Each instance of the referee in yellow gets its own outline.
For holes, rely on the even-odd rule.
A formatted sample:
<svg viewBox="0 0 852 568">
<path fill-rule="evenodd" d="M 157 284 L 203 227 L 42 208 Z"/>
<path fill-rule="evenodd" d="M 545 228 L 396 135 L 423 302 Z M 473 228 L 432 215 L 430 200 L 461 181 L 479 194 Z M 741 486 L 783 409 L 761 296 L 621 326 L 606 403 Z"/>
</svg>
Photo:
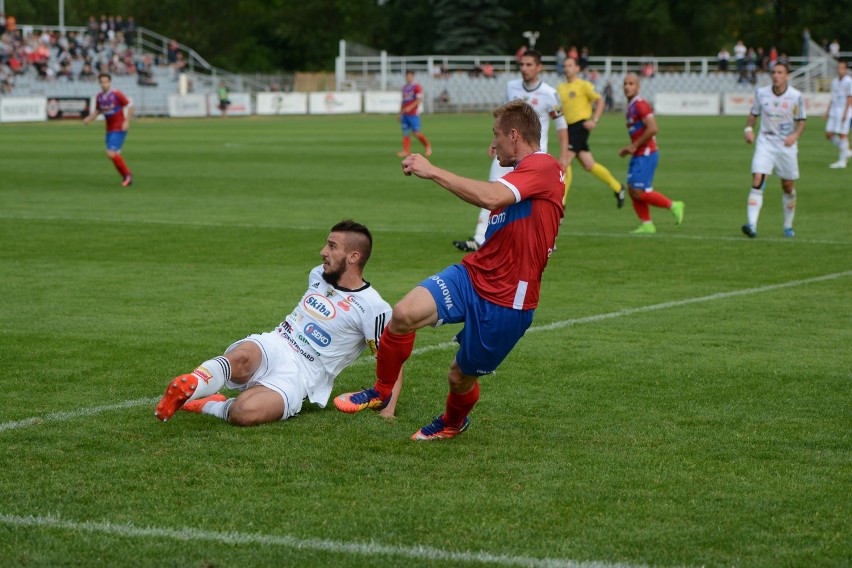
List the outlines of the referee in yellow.
<svg viewBox="0 0 852 568">
<path fill-rule="evenodd" d="M 616 180 L 607 168 L 595 161 L 587 143 L 591 132 L 596 126 L 603 112 L 605 104 L 602 98 L 595 90 L 593 84 L 579 77 L 580 69 L 576 59 L 568 56 L 564 63 L 565 82 L 559 84 L 557 88 L 565 118 L 568 125 L 569 144 L 568 149 L 568 164 L 562 164 L 565 171 L 565 193 L 562 203 L 566 202 L 572 179 L 571 163 L 576 155 L 584 168 L 602 182 L 610 187 L 615 194 L 618 209 L 623 206 L 626 195 L 625 187 Z M 594 102 L 594 113 L 592 108 Z"/>
</svg>

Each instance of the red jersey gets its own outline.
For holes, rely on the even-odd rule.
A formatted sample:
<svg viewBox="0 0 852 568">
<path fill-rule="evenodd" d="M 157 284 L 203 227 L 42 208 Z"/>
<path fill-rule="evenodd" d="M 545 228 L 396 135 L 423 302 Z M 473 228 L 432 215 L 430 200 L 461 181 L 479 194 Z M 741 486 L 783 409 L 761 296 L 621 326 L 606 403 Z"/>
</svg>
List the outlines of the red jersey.
<svg viewBox="0 0 852 568">
<path fill-rule="evenodd" d="M 650 104 L 644 98 L 636 96 L 629 102 L 626 113 L 626 122 L 628 131 L 631 141 L 635 142 L 645 131 L 646 127 L 645 122 L 646 117 L 653 117 L 653 110 Z M 633 155 L 636 156 L 646 156 L 658 150 L 656 143 L 655 137 L 651 137 L 646 143 L 638 147 Z"/>
<path fill-rule="evenodd" d="M 96 101 L 96 108 L 101 111 L 105 118 L 107 132 L 121 131 L 125 121 L 124 108 L 130 105 L 129 101 L 122 92 L 112 89 L 106 93 L 98 93 Z"/>
<path fill-rule="evenodd" d="M 402 109 L 407 105 L 417 101 L 418 105 L 413 105 L 414 108 L 403 112 L 403 114 L 412 116 L 420 114 L 420 108 L 419 99 L 422 99 L 422 88 L 420 84 L 412 82 L 404 85 L 402 89 Z"/>
<path fill-rule="evenodd" d="M 537 308 L 542 274 L 553 250 L 559 226 L 564 213 L 562 200 L 565 188 L 563 171 L 557 160 L 541 150 L 526 157 L 510 172 L 498 180 L 515 194 L 516 203 L 490 212 L 486 241 L 477 251 L 465 256 L 461 261 L 468 271 L 474 288 L 481 297 L 500 306 L 525 310 Z"/>
</svg>

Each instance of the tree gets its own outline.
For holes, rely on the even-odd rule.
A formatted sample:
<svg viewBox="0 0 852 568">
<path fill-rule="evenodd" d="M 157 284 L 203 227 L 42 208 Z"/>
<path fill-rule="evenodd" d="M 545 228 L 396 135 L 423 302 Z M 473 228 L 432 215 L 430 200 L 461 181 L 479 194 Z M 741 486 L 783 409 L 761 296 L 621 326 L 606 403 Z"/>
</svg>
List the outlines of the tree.
<svg viewBox="0 0 852 568">
<path fill-rule="evenodd" d="M 442 54 L 476 54 L 480 55 L 497 54 L 506 54 L 507 50 L 503 41 L 504 33 L 508 28 L 507 21 L 511 15 L 500 0 L 471 0 L 461 3 L 450 0 L 436 0 L 434 10 L 434 19 L 440 29 L 440 33 L 434 44 L 435 52 Z"/>
</svg>

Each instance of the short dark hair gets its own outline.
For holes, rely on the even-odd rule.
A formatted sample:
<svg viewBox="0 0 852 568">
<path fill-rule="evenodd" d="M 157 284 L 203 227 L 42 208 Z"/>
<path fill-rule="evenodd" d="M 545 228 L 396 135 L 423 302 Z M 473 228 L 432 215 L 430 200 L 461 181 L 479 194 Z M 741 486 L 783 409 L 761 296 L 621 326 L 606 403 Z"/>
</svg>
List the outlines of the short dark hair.
<svg viewBox="0 0 852 568">
<path fill-rule="evenodd" d="M 567 56 L 565 59 L 565 61 L 571 60 L 574 61 L 575 64 L 579 65 L 579 63 L 578 58 L 571 56 Z M 563 63 L 564 65 L 564 62 Z"/>
<path fill-rule="evenodd" d="M 98 75 L 98 79 L 105 77 L 111 81 L 111 75 L 108 73 L 103 72 Z"/>
<path fill-rule="evenodd" d="M 344 219 L 331 228 L 331 232 L 348 233 L 347 238 L 345 240 L 345 245 L 346 250 L 356 250 L 361 253 L 361 257 L 359 266 L 363 269 L 370 257 L 372 249 L 372 236 L 370 231 L 365 225 L 358 223 L 351 219 Z"/>
<path fill-rule="evenodd" d="M 785 62 L 781 61 L 774 63 L 773 69 L 775 67 L 776 67 L 780 66 L 784 68 L 788 74 L 791 72 L 791 68 L 789 64 Z"/>
<path fill-rule="evenodd" d="M 519 99 L 515 99 L 495 109 L 493 113 L 497 123 L 497 127 L 501 129 L 503 133 L 507 133 L 512 129 L 517 130 L 523 140 L 532 147 L 539 147 L 541 135 L 541 122 L 537 113 L 533 107 L 524 101 Z"/>
<path fill-rule="evenodd" d="M 533 57 L 537 64 L 542 64 L 542 55 L 539 51 L 532 49 L 528 49 L 523 53 L 522 57 Z"/>
</svg>

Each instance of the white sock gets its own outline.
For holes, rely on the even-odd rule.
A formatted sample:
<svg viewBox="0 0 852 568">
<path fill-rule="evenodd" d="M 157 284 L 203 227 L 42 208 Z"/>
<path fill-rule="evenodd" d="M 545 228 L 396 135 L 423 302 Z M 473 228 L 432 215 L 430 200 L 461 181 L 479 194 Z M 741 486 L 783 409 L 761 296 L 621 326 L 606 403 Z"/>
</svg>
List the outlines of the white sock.
<svg viewBox="0 0 852 568">
<path fill-rule="evenodd" d="M 841 161 L 846 161 L 850 157 L 850 153 L 849 138 L 847 137 L 839 140 L 840 158 Z"/>
<path fill-rule="evenodd" d="M 228 416 L 230 407 L 237 398 L 230 398 L 225 401 L 211 401 L 206 403 L 202 408 L 202 413 L 205 414 L 214 416 L 228 422 Z"/>
<path fill-rule="evenodd" d="M 762 207 L 763 199 L 763 190 L 752 188 L 749 195 L 747 207 L 747 212 L 748 224 L 752 226 L 756 231 L 759 214 Z"/>
<path fill-rule="evenodd" d="M 474 235 L 474 240 L 478 245 L 482 245 L 484 242 L 490 216 L 490 211 L 483 208 L 480 212 Z"/>
<path fill-rule="evenodd" d="M 838 135 L 834 134 L 831 138 L 831 142 L 839 149 L 841 148 L 840 143 L 841 141 Z"/>
<path fill-rule="evenodd" d="M 225 356 L 220 356 L 204 362 L 195 369 L 192 374 L 199 378 L 198 385 L 195 391 L 188 401 L 199 399 L 217 393 L 231 377 L 231 370 L 230 363 Z"/>
<path fill-rule="evenodd" d="M 784 217 L 784 228 L 792 228 L 796 205 L 797 194 L 796 194 L 795 187 L 790 194 L 785 192 L 782 194 L 782 198 Z"/>
</svg>

